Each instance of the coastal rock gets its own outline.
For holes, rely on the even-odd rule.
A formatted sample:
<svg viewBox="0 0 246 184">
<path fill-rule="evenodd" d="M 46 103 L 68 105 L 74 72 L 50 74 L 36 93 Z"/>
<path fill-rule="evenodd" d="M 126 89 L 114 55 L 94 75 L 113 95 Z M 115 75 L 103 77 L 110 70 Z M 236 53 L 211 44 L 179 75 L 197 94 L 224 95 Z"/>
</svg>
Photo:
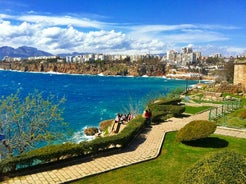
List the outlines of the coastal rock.
<svg viewBox="0 0 246 184">
<path fill-rule="evenodd" d="M 106 129 L 107 129 L 112 126 L 112 125 L 114 121 L 113 119 L 109 119 L 111 120 L 107 120 L 100 122 L 100 129 L 99 127 L 100 131 L 106 131 Z"/>
<path fill-rule="evenodd" d="M 99 131 L 98 128 L 94 127 L 88 127 L 90 128 L 86 128 L 84 131 L 85 135 L 90 136 L 94 136 L 92 135 L 98 134 Z"/>
</svg>

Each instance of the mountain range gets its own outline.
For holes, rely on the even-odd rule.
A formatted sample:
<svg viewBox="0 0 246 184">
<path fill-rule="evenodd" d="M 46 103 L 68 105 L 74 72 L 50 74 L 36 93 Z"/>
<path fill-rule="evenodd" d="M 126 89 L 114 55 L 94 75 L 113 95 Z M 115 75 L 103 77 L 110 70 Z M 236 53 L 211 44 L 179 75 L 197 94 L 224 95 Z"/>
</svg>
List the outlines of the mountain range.
<svg viewBox="0 0 246 184">
<path fill-rule="evenodd" d="M 44 51 L 43 51 L 33 47 L 23 46 L 16 48 L 11 47 L 7 46 L 3 46 L 1 47 L 0 48 L 0 60 L 2 60 L 5 56 L 12 57 L 18 57 L 25 58 L 37 56 L 52 56 L 55 55 L 48 52 Z M 61 57 L 72 56 L 88 54 L 90 53 L 85 52 L 73 52 L 71 53 L 65 53 L 57 54 Z M 158 54 L 159 56 L 163 56 L 165 54 Z"/>
<path fill-rule="evenodd" d="M 53 54 L 40 50 L 36 49 L 38 48 L 24 46 L 16 48 L 16 49 L 12 47 L 6 46 L 2 46 L 4 47 L 0 47 L 0 60 L 4 58 L 5 56 L 12 57 L 18 57 L 25 58 L 37 56 L 52 56 Z"/>
</svg>

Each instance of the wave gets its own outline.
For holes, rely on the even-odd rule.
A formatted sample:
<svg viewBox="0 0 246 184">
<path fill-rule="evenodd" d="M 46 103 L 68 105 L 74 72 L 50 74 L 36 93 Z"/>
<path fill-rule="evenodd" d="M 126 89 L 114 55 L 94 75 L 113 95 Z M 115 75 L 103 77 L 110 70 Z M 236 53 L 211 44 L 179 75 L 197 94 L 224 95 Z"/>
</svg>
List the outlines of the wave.
<svg viewBox="0 0 246 184">
<path fill-rule="evenodd" d="M 100 76 L 104 76 L 104 74 L 102 73 L 100 73 L 96 75 Z"/>
<path fill-rule="evenodd" d="M 88 136 L 84 134 L 84 130 L 89 127 L 87 126 L 84 127 L 80 130 L 73 133 L 73 134 L 69 140 L 70 141 L 75 143 L 79 143 L 83 141 L 89 141 L 95 139 L 95 136 Z"/>
<path fill-rule="evenodd" d="M 144 75 L 141 77 L 150 77 L 148 75 Z"/>
<path fill-rule="evenodd" d="M 213 80 L 201 80 L 201 82 L 205 83 L 206 85 L 206 83 L 209 84 L 216 82 Z"/>
</svg>

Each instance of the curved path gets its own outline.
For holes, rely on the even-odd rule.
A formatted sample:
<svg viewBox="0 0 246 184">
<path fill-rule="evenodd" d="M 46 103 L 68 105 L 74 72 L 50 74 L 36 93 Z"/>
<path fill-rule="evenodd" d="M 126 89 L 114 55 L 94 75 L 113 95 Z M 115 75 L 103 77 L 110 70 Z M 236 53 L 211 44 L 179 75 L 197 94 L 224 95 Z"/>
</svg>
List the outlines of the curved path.
<svg viewBox="0 0 246 184">
<path fill-rule="evenodd" d="M 2 183 L 17 184 L 26 184 L 30 183 L 41 184 L 63 183 L 79 179 L 88 176 L 105 172 L 111 170 L 131 165 L 137 163 L 156 158 L 159 154 L 161 149 L 165 134 L 167 132 L 178 130 L 184 126 L 184 125 L 193 120 L 201 119 L 208 120 L 208 111 L 202 113 L 183 118 L 171 118 L 166 122 L 156 125 L 151 128 L 146 128 L 130 145 L 130 146 L 120 151 L 115 152 L 88 160 L 84 160 L 79 163 L 70 163 L 72 165 L 64 166 L 46 171 L 43 171 L 32 174 L 11 178 Z M 246 138 L 246 131 L 226 128 L 218 127 L 215 133 L 218 134 L 228 135 L 237 137 Z"/>
</svg>

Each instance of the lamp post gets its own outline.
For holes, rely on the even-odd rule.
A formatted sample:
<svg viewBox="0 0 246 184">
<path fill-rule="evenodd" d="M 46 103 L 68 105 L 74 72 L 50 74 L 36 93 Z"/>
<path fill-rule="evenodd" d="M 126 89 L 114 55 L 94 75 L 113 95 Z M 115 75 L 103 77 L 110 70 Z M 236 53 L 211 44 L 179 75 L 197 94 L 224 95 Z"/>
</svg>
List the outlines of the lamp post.
<svg viewBox="0 0 246 184">
<path fill-rule="evenodd" d="M 186 78 L 186 95 L 188 92 L 188 78 Z"/>
</svg>

